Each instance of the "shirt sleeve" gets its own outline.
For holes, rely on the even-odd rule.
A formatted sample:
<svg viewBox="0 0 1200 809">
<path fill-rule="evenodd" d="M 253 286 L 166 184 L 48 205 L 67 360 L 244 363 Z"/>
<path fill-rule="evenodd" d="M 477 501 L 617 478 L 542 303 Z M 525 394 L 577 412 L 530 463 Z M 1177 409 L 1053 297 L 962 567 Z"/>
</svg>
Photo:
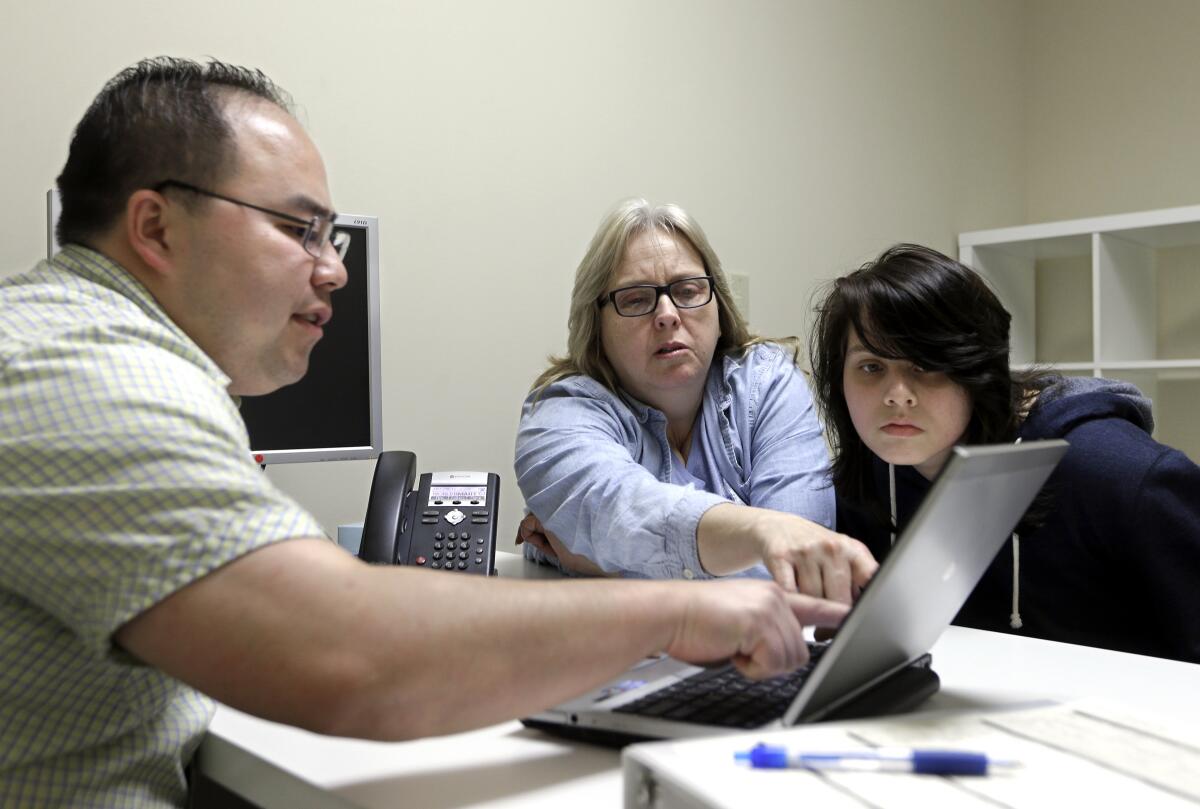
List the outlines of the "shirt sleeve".
<svg viewBox="0 0 1200 809">
<path fill-rule="evenodd" d="M 323 535 L 318 522 L 271 484 L 250 457 L 245 429 L 232 399 L 211 373 L 161 347 L 143 344 L 51 343 L 10 361 L 0 395 L 5 428 L 0 433 L 0 553 L 0 587 L 38 605 L 98 653 L 112 652 L 111 635 L 124 623 L 186 585 L 255 548 L 290 537 Z"/>
<path fill-rule="evenodd" d="M 632 455 L 631 446 L 646 452 L 669 451 L 638 439 L 635 417 L 612 397 L 592 396 L 559 382 L 526 400 L 518 433 L 514 467 L 518 483 L 530 511 L 574 553 L 586 556 L 606 571 L 653 578 L 708 577 L 699 561 L 695 530 L 704 511 L 726 501 L 720 496 L 659 480 Z"/>
<path fill-rule="evenodd" d="M 751 454 L 749 466 L 749 505 L 795 514 L 830 528 L 835 525 L 835 495 L 829 475 L 829 455 L 807 382 L 786 351 L 773 346 L 757 347 L 752 356 L 756 359 L 749 375 L 751 390 L 746 393 L 750 402 Z M 743 395 L 734 387 L 733 396 Z"/>
</svg>

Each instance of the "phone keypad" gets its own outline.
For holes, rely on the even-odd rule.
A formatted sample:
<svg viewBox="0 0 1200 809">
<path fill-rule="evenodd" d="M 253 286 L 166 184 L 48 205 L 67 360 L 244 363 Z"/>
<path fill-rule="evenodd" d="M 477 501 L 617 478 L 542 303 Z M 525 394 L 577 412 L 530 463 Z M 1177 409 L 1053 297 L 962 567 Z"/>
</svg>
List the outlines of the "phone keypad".
<svg viewBox="0 0 1200 809">
<path fill-rule="evenodd" d="M 487 538 L 494 509 L 479 501 L 448 501 L 443 504 L 449 509 L 422 508 L 414 515 L 419 521 L 419 526 L 413 537 L 412 553 L 420 555 L 410 556 L 415 564 L 432 569 L 459 571 L 484 571 L 488 568 Z M 429 505 L 444 505 L 431 500 Z"/>
</svg>

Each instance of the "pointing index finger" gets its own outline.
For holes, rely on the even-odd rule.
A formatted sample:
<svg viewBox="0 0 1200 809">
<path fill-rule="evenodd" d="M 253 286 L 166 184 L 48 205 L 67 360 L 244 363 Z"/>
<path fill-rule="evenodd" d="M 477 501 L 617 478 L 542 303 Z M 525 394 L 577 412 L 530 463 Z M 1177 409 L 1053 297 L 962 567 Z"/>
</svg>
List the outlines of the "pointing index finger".
<svg viewBox="0 0 1200 809">
<path fill-rule="evenodd" d="M 792 612 L 802 624 L 807 625 L 827 627 L 837 627 L 844 619 L 849 611 L 847 604 L 800 594 L 789 593 L 785 595 Z"/>
</svg>

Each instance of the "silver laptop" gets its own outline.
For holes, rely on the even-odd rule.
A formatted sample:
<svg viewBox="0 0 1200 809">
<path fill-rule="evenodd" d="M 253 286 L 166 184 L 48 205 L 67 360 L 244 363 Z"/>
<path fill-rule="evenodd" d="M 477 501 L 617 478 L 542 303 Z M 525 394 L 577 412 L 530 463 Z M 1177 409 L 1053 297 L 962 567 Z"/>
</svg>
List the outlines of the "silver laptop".
<svg viewBox="0 0 1200 809">
<path fill-rule="evenodd" d="M 805 722 L 908 710 L 937 690 L 938 680 L 929 668 L 929 650 L 959 610 L 1069 446 L 1063 440 L 956 448 L 916 513 L 832 640 L 824 644 L 809 644 L 814 660 L 795 674 L 762 682 L 743 679 L 732 666 L 705 669 L 662 656 L 646 659 L 603 686 L 522 721 L 529 727 L 610 744 L 647 739 L 677 738 L 789 726 Z"/>
</svg>

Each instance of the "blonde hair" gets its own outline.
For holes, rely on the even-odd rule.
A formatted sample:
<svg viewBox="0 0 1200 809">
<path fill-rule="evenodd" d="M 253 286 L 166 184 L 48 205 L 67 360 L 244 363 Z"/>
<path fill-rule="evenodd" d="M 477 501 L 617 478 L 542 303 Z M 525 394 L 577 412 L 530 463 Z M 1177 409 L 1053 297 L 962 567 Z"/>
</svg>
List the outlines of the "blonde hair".
<svg viewBox="0 0 1200 809">
<path fill-rule="evenodd" d="M 628 242 L 643 232 L 655 230 L 682 237 L 700 254 L 707 274 L 711 279 L 718 306 L 720 331 L 713 360 L 732 354 L 740 354 L 753 345 L 768 341 L 751 333 L 744 318 L 735 305 L 726 275 L 702 228 L 685 210 L 674 204 L 651 206 L 645 199 L 629 199 L 619 204 L 603 218 L 576 272 L 568 320 L 568 344 L 566 356 L 549 357 L 549 365 L 535 380 L 531 390 L 540 391 L 555 382 L 576 375 L 593 377 L 615 393 L 620 392 L 616 374 L 603 350 L 600 331 L 600 301 L 624 256 Z M 794 361 L 798 355 L 798 342 L 794 337 L 775 341 L 791 344 Z"/>
</svg>

